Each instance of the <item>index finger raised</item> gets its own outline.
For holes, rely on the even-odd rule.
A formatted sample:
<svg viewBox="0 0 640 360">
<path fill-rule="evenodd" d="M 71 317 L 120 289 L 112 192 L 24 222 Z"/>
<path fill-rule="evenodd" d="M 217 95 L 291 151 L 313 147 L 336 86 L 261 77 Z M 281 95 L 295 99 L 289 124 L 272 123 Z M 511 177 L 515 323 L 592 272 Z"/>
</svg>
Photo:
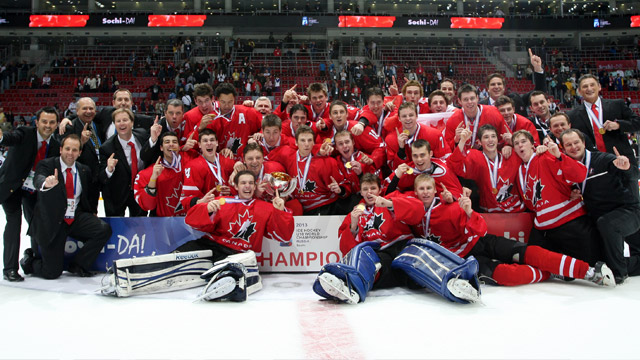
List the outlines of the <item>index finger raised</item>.
<svg viewBox="0 0 640 360">
<path fill-rule="evenodd" d="M 613 149 L 616 156 L 621 156 L 616 147 L 614 145 Z"/>
<path fill-rule="evenodd" d="M 531 58 L 533 55 L 531 48 L 528 49 L 529 55 Z"/>
</svg>

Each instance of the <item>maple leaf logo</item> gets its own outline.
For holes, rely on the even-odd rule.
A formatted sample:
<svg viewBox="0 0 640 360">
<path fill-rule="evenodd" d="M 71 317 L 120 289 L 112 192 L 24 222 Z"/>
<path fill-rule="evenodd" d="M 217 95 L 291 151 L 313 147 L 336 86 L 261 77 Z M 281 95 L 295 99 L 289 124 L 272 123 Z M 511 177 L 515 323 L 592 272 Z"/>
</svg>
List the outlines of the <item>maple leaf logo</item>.
<svg viewBox="0 0 640 360">
<path fill-rule="evenodd" d="M 383 216 L 383 214 L 376 214 L 368 220 L 364 227 L 363 231 L 376 230 L 380 231 L 380 227 L 384 224 L 385 220 Z"/>
<path fill-rule="evenodd" d="M 241 138 L 237 137 L 235 137 L 235 132 L 231 133 L 229 133 L 229 138 L 227 142 L 226 147 L 231 150 L 234 154 L 236 154 L 238 150 L 242 145 L 242 143 Z"/>
<path fill-rule="evenodd" d="M 542 198 L 541 194 L 543 189 L 544 189 L 545 185 L 542 185 L 539 179 L 534 183 L 533 192 L 534 192 L 532 202 L 534 206 L 536 205 L 538 201 Z"/>
<path fill-rule="evenodd" d="M 173 189 L 173 193 L 170 197 L 166 197 L 166 206 L 171 209 L 173 209 L 173 213 L 178 213 L 182 211 L 183 209 L 181 202 L 179 201 L 180 197 L 180 193 L 182 188 L 182 182 L 180 182 L 177 187 Z"/>
<path fill-rule="evenodd" d="M 232 238 L 240 239 L 246 242 L 250 242 L 250 238 L 256 231 L 256 224 L 253 220 L 253 216 L 249 214 L 249 210 L 245 210 L 244 214 L 238 214 L 238 220 L 235 222 L 229 224 L 229 233 L 232 234 Z"/>
<path fill-rule="evenodd" d="M 307 180 L 304 187 L 304 191 L 307 192 L 315 192 L 313 191 L 317 188 L 316 183 L 315 181 Z"/>
<path fill-rule="evenodd" d="M 432 234 L 428 234 L 426 238 L 428 240 L 433 242 L 437 244 L 440 244 L 441 242 L 441 236 L 439 236 Z"/>
</svg>

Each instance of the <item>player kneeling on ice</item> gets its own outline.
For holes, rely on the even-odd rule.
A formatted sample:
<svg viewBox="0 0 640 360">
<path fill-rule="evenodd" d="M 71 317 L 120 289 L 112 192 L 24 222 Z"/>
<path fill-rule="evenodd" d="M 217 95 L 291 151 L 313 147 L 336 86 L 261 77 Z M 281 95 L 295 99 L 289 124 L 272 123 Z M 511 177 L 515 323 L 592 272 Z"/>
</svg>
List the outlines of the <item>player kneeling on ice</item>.
<svg viewBox="0 0 640 360">
<path fill-rule="evenodd" d="M 478 265 L 473 258 L 465 260 L 430 242 L 409 240 L 413 238 L 410 227 L 419 224 L 424 216 L 424 208 L 421 202 L 415 198 L 395 192 L 385 197 L 380 197 L 380 179 L 376 176 L 368 173 L 361 176 L 360 185 L 363 202 L 355 207 L 350 215 L 346 217 L 339 230 L 340 249 L 345 256 L 341 262 L 327 264 L 321 270 L 313 286 L 315 292 L 325 298 L 353 304 L 364 301 L 369 290 L 397 286 L 426 287 L 452 301 L 464 303 L 479 300 L 479 288 L 476 276 Z"/>
<path fill-rule="evenodd" d="M 157 256 L 118 260 L 114 262 L 114 273 L 111 278 L 111 285 L 102 293 L 124 297 L 133 295 L 177 290 L 205 285 L 198 299 L 207 300 L 220 300 L 243 301 L 252 293 L 261 289 L 262 285 L 257 266 L 256 254 L 261 252 L 263 236 L 269 237 L 279 241 L 290 241 L 294 230 L 294 221 L 291 212 L 285 208 L 283 199 L 276 195 L 271 204 L 253 197 L 256 187 L 254 174 L 245 170 L 237 173 L 234 179 L 235 186 L 238 192 L 236 197 L 220 197 L 205 203 L 195 205 L 188 212 L 184 221 L 195 229 L 206 233 L 202 238 L 188 242 L 178 248 L 175 253 Z"/>
<path fill-rule="evenodd" d="M 435 180 L 427 174 L 421 174 L 414 180 L 415 195 L 422 203 L 425 210 L 423 221 L 412 227 L 415 235 L 436 242 L 456 254 L 464 258 L 475 257 L 479 263 L 480 280 L 486 283 L 511 286 L 539 282 L 547 279 L 552 275 L 558 275 L 568 278 L 582 279 L 606 286 L 615 286 L 613 274 L 604 262 L 597 262 L 593 268 L 587 262 L 562 254 L 550 251 L 538 246 L 532 246 L 509 239 L 487 233 L 487 226 L 484 219 L 471 209 L 471 200 L 465 196 L 460 197 L 458 203 L 443 203 L 436 195 Z M 446 199 L 446 194 L 440 195 Z"/>
</svg>

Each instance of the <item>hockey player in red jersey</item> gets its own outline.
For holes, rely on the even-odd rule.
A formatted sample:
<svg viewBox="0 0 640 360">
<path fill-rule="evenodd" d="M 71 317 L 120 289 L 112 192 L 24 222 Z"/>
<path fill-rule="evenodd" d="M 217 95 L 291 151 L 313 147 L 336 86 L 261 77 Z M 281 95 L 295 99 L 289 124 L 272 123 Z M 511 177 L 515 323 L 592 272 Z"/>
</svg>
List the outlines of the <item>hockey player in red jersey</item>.
<svg viewBox="0 0 640 360">
<path fill-rule="evenodd" d="M 351 132 L 355 135 L 359 135 L 364 132 L 367 126 L 374 130 L 376 134 L 382 138 L 386 137 L 386 131 L 384 131 L 384 125 L 386 118 L 396 113 L 394 110 L 396 106 L 391 102 L 388 106 L 384 102 L 384 93 L 380 88 L 375 87 L 367 90 L 367 103 L 358 114 L 357 119 L 358 123 L 352 127 Z"/>
<path fill-rule="evenodd" d="M 234 197 L 218 197 L 205 203 L 198 204 L 189 210 L 185 219 L 185 223 L 197 230 L 207 233 L 202 239 L 181 246 L 178 250 L 183 251 L 188 247 L 189 251 L 209 249 L 226 254 L 253 250 L 257 255 L 261 254 L 263 237 L 268 237 L 278 241 L 290 241 L 294 228 L 294 222 L 292 214 L 285 208 L 283 199 L 275 197 L 271 204 L 254 198 L 256 183 L 255 175 L 249 171 L 245 170 L 237 173 L 234 180 L 235 185 L 238 195 Z"/>
<path fill-rule="evenodd" d="M 380 175 L 380 170 L 376 168 L 371 158 L 359 150 L 355 149 L 354 145 L 353 134 L 345 130 L 337 132 L 334 136 L 335 145 L 338 155 L 335 156 L 340 170 L 345 176 L 347 182 L 351 184 L 352 192 L 356 195 L 360 192 L 359 183 L 359 177 L 363 174 L 368 173 L 372 173 L 379 177 Z"/>
<path fill-rule="evenodd" d="M 247 144 L 254 143 L 262 147 L 264 156 L 268 156 L 272 152 L 279 152 L 285 147 L 295 146 L 295 143 L 293 139 L 282 135 L 282 122 L 280 118 L 273 114 L 268 114 L 263 117 L 261 125 L 262 132 L 255 133 L 252 137 L 248 139 Z M 239 154 L 244 154 L 245 143 L 239 150 Z"/>
<path fill-rule="evenodd" d="M 183 114 L 183 117 L 185 124 L 183 137 L 188 138 L 192 132 L 204 129 L 209 124 L 213 121 L 215 117 L 217 104 L 213 100 L 214 92 L 210 85 L 205 83 L 203 84 L 197 84 L 194 88 L 193 97 L 197 106 Z"/>
<path fill-rule="evenodd" d="M 216 134 L 210 129 L 204 129 L 199 134 L 199 145 L 203 156 L 196 158 L 189 162 L 184 170 L 184 180 L 183 189 L 180 201 L 184 209 L 187 210 L 198 203 L 205 203 L 217 196 L 230 196 L 234 191 L 229 185 L 229 176 L 233 171 L 234 161 L 217 153 L 218 142 L 216 138 Z"/>
<path fill-rule="evenodd" d="M 480 208 L 485 212 L 522 212 L 525 208 L 518 191 L 517 180 L 518 169 L 522 162 L 518 156 L 514 155 L 507 158 L 500 153 L 497 148 L 499 141 L 496 128 L 488 124 L 480 127 L 477 136 L 483 150 L 472 149 L 464 151 L 464 145 L 472 135 L 470 130 L 465 128 L 460 135 L 460 141 L 452 154 L 447 160 L 447 164 L 458 176 L 475 181 L 478 187 Z"/>
<path fill-rule="evenodd" d="M 385 140 L 387 147 L 387 163 L 393 171 L 401 164 L 409 162 L 411 158 L 411 144 L 418 139 L 423 139 L 428 141 L 433 152 L 433 156 L 437 158 L 445 158 L 451 153 L 451 149 L 444 139 L 441 132 L 433 128 L 417 123 L 417 115 L 416 108 L 413 103 L 407 102 L 399 106 L 398 112 L 402 128 L 399 132 L 396 128 L 393 133 L 389 133 Z"/>
<path fill-rule="evenodd" d="M 520 130 L 513 134 L 514 151 L 523 161 L 518 171 L 518 187 L 527 208 L 536 213 L 534 221 L 534 228 L 531 233 L 529 243 L 541 246 L 550 250 L 561 252 L 586 261 L 593 264 L 601 259 L 601 240 L 595 228 L 586 215 L 586 211 L 580 197 L 571 197 L 574 182 L 581 184 L 587 179 L 587 169 L 584 164 L 574 160 L 561 153 L 556 143 L 548 140 L 546 146 L 542 145 L 534 150 L 533 137 L 529 132 Z"/>
<path fill-rule="evenodd" d="M 295 134 L 297 130 L 300 125 L 306 125 L 312 128 L 316 132 L 315 124 L 309 120 L 309 114 L 307 108 L 303 105 L 299 104 L 295 104 L 290 108 L 288 117 L 287 121 L 283 120 L 282 125 L 282 135 L 295 142 Z"/>
<path fill-rule="evenodd" d="M 432 158 L 433 154 L 428 141 L 419 139 L 411 144 L 412 151 L 411 153 L 412 161 L 408 163 L 402 164 L 386 179 L 383 188 L 385 193 L 387 194 L 397 190 L 404 192 L 413 190 L 414 180 L 419 174 L 425 173 L 429 174 L 435 178 L 439 193 L 445 189 L 449 189 L 453 196 L 452 200 L 457 199 L 463 194 L 463 189 L 454 172 L 450 170 L 445 162 L 439 159 Z"/>
<path fill-rule="evenodd" d="M 477 278 L 475 274 L 477 267 L 475 260 L 469 261 L 470 268 L 466 270 L 465 261 L 442 248 L 434 253 L 434 249 L 415 245 L 407 246 L 407 241 L 412 238 L 410 226 L 414 226 L 422 220 L 424 213 L 422 203 L 413 197 L 396 193 L 387 197 L 380 197 L 380 181 L 377 176 L 367 173 L 362 176 L 360 185 L 363 202 L 356 206 L 344 220 L 339 230 L 340 249 L 344 256 L 340 263 L 331 263 L 323 266 L 313 287 L 314 291 L 322 297 L 352 304 L 364 301 L 370 290 L 399 286 L 428 287 L 451 301 L 464 302 L 477 301 L 479 297 Z M 453 259 L 463 269 L 455 274 L 451 271 L 454 267 L 448 261 Z M 439 261 L 433 261 L 436 255 Z M 469 280 L 474 281 L 475 288 Z"/>
<path fill-rule="evenodd" d="M 534 138 L 534 143 L 536 146 L 541 144 L 535 125 L 530 120 L 515 112 L 515 102 L 510 97 L 502 95 L 495 101 L 494 105 L 502 115 L 506 124 L 506 131 L 503 135 L 503 139 L 506 144 L 512 144 L 511 137 L 513 133 L 519 130 L 525 130 L 531 133 Z"/>
<path fill-rule="evenodd" d="M 315 135 L 309 126 L 301 125 L 296 132 L 296 143 L 298 150 L 289 153 L 285 156 L 279 156 L 276 160 L 283 165 L 290 176 L 297 177 L 298 188 L 294 193 L 304 208 L 305 215 L 336 214 L 333 203 L 339 199 L 349 196 L 351 189 L 345 181 L 343 175 L 339 170 L 335 159 L 328 156 L 334 151 L 329 143 L 324 143 L 316 156 L 312 153 Z"/>
<path fill-rule="evenodd" d="M 321 144 L 326 141 L 330 141 L 331 145 L 335 145 L 334 137 L 337 132 L 342 131 L 350 131 L 357 123 L 354 121 L 347 121 L 348 113 L 347 105 L 339 99 L 330 104 L 330 115 L 333 125 L 318 134 L 316 141 L 317 144 Z M 376 168 L 382 167 L 385 163 L 385 153 L 384 144 L 381 138 L 370 128 L 359 135 L 354 135 L 355 148 L 365 153 L 373 161 Z"/>
<path fill-rule="evenodd" d="M 479 127 L 485 124 L 490 124 L 496 128 L 501 138 L 506 131 L 504 119 L 498 110 L 492 106 L 478 104 L 478 96 L 477 88 L 472 85 L 469 84 L 461 86 L 458 90 L 458 96 L 462 109 L 456 110 L 446 123 L 445 136 L 445 140 L 452 150 L 459 142 L 459 134 L 464 127 L 469 128 L 472 132 L 472 137 L 465 145 L 465 151 L 476 144 L 477 134 Z"/>
<path fill-rule="evenodd" d="M 189 152 L 180 152 L 179 142 L 177 133 L 168 131 L 163 133 L 159 139 L 162 157 L 159 157 L 155 164 L 138 173 L 134 186 L 134 198 L 141 208 L 145 211 L 151 211 L 152 215 L 163 217 L 182 216 L 186 213 L 179 200 L 182 191 L 184 170 L 187 165 L 192 159 Z"/>
<path fill-rule="evenodd" d="M 395 111 L 389 115 L 383 127 L 383 134 L 386 138 L 389 134 L 394 134 L 396 129 L 401 130 L 401 123 L 402 121 L 399 114 L 399 108 L 404 103 L 414 103 L 417 113 L 416 115 L 430 113 L 430 108 L 428 103 L 428 99 L 424 97 L 424 90 L 421 84 L 415 80 L 409 80 L 403 86 L 401 95 L 397 95 L 391 102 Z M 395 85 L 395 77 L 394 79 L 394 83 L 397 94 L 397 85 Z"/>
<path fill-rule="evenodd" d="M 481 279 L 486 283 L 512 286 L 537 282 L 548 279 L 552 273 L 570 278 L 583 279 L 605 286 L 615 286 L 613 274 L 604 262 L 599 262 L 592 268 L 584 261 L 562 254 L 550 251 L 538 246 L 529 245 L 487 233 L 487 226 L 483 218 L 471 209 L 471 201 L 467 196 L 460 197 L 457 203 L 443 204 L 436 195 L 435 181 L 431 176 L 424 174 L 415 179 L 415 196 L 424 204 L 424 217 L 420 224 L 412 228 L 415 235 L 440 244 L 461 257 L 474 256 L 479 261 Z"/>
</svg>

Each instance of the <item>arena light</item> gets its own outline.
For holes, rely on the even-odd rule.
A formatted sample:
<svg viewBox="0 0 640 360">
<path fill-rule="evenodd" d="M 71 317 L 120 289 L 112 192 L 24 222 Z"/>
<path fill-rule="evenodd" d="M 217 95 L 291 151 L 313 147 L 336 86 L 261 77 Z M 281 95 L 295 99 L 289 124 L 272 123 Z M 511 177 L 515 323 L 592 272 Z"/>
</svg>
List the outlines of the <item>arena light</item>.
<svg viewBox="0 0 640 360">
<path fill-rule="evenodd" d="M 30 20 L 29 27 L 85 27 L 89 18 L 89 15 L 30 15 Z"/>
<path fill-rule="evenodd" d="M 393 16 L 339 16 L 339 22 L 338 27 L 377 28 L 392 28 L 397 17 Z"/>
<path fill-rule="evenodd" d="M 206 15 L 148 15 L 148 27 L 202 27 L 206 19 Z"/>
<path fill-rule="evenodd" d="M 501 29 L 504 22 L 504 18 L 492 18 L 470 17 L 451 17 L 451 28 L 454 29 Z"/>
</svg>

